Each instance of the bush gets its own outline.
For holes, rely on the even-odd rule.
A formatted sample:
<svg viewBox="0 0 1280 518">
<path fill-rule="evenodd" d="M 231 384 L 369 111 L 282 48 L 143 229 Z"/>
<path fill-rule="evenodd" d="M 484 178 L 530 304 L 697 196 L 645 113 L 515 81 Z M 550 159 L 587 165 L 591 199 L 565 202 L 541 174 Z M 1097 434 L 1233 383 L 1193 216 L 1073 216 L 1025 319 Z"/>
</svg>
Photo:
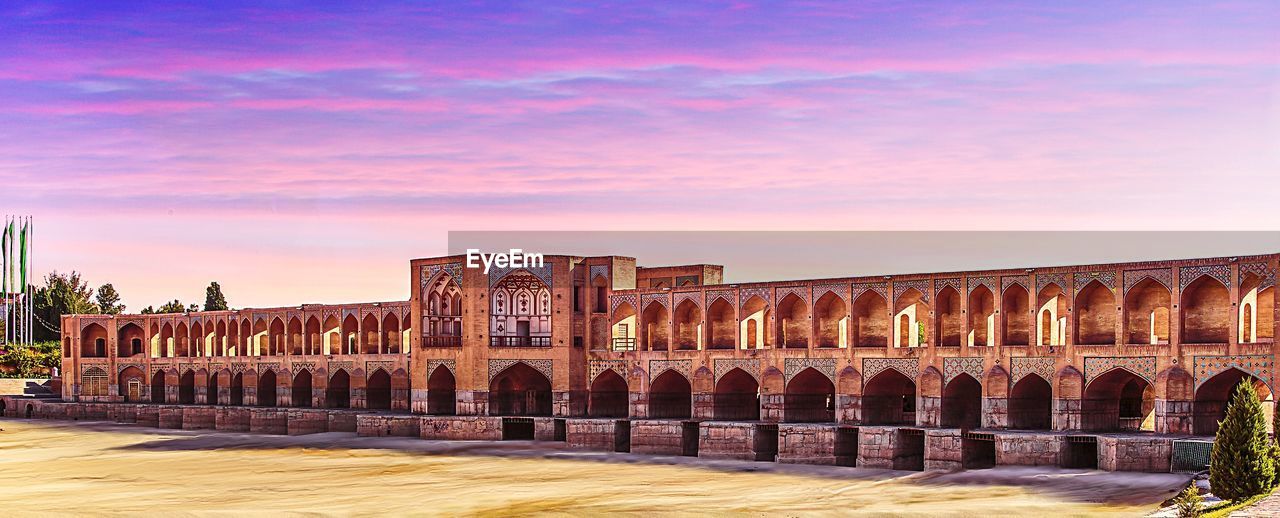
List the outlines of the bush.
<svg viewBox="0 0 1280 518">
<path fill-rule="evenodd" d="M 1218 430 L 1211 453 L 1210 470 L 1210 484 L 1213 493 L 1225 500 L 1239 500 L 1268 492 L 1274 486 L 1275 468 L 1271 453 L 1271 443 L 1267 435 L 1265 419 L 1261 404 L 1251 383 L 1245 381 L 1237 387 Z"/>
<path fill-rule="evenodd" d="M 0 354 L 0 370 L 4 370 L 4 377 L 29 378 L 47 376 L 54 368 L 60 366 L 61 360 L 59 342 L 39 342 L 29 346 L 12 344 L 9 349 Z"/>
<path fill-rule="evenodd" d="M 1178 518 L 1199 518 L 1202 514 L 1202 506 L 1203 500 L 1199 494 L 1197 486 L 1194 482 L 1175 498 L 1174 503 L 1175 504 Z"/>
</svg>

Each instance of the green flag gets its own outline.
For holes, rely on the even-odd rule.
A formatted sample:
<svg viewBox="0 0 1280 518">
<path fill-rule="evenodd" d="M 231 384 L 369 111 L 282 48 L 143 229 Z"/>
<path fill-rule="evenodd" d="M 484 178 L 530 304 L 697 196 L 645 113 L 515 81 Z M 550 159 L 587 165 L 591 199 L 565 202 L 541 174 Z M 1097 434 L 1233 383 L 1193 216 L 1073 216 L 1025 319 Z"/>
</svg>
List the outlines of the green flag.
<svg viewBox="0 0 1280 518">
<path fill-rule="evenodd" d="M 10 232 L 13 225 L 7 221 L 3 233 L 0 237 L 0 248 L 1 260 L 0 267 L 3 271 L 0 275 L 0 296 L 3 296 L 7 301 L 10 287 L 9 269 L 10 263 L 10 256 L 9 252 L 10 246 Z"/>
<path fill-rule="evenodd" d="M 27 290 L 28 283 L 27 279 L 28 273 L 28 243 L 29 221 L 24 221 L 22 225 L 20 240 L 20 261 L 21 283 L 18 289 L 25 294 Z"/>
</svg>

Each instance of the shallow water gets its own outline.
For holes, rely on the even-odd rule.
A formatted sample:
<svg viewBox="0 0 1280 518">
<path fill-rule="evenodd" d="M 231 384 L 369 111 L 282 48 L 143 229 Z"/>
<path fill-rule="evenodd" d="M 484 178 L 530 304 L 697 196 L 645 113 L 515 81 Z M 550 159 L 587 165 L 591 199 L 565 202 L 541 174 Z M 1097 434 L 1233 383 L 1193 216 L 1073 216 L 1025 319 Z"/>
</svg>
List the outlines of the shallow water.
<svg viewBox="0 0 1280 518">
<path fill-rule="evenodd" d="M 939 475 L 825 467 L 783 466 L 771 463 L 719 462 L 563 451 L 562 447 L 533 444 L 439 442 L 394 438 L 355 438 L 353 434 L 323 434 L 299 437 L 160 430 L 98 424 L 0 419 L 0 498 L 6 516 L 51 513 L 96 514 L 156 514 L 193 513 L 276 514 L 283 512 L 346 514 L 630 514 L 848 514 L 918 516 L 1141 516 L 1178 488 L 1179 476 L 1022 469 L 998 469 Z"/>
</svg>

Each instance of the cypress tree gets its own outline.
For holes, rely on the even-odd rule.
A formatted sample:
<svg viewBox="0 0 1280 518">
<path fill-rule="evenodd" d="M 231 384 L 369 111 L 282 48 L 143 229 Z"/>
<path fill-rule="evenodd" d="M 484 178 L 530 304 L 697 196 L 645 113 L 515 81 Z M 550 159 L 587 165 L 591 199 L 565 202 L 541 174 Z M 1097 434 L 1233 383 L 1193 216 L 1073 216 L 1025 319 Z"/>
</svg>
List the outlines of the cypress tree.
<svg viewBox="0 0 1280 518">
<path fill-rule="evenodd" d="M 1274 481 L 1274 468 L 1262 405 L 1251 382 L 1247 379 L 1238 385 L 1226 411 L 1226 417 L 1221 423 L 1211 452 L 1210 471 L 1210 481 L 1211 491 L 1222 499 L 1234 501 L 1265 493 L 1271 489 Z"/>
</svg>

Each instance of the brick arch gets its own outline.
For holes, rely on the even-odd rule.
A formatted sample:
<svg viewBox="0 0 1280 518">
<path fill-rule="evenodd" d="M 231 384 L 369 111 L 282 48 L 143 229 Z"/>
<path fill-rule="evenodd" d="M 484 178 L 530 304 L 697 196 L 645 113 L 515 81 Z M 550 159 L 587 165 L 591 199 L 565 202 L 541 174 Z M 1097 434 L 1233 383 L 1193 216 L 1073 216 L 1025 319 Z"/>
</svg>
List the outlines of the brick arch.
<svg viewBox="0 0 1280 518">
<path fill-rule="evenodd" d="M 863 386 L 862 379 L 862 375 L 853 366 L 846 366 L 839 374 L 836 381 L 837 393 L 841 394 L 857 396 L 861 395 Z"/>
<path fill-rule="evenodd" d="M 943 377 L 941 372 L 936 367 L 930 366 L 920 373 L 918 384 L 919 395 L 925 397 L 941 397 L 943 386 Z"/>
<path fill-rule="evenodd" d="M 780 394 L 784 392 L 786 383 L 784 373 L 774 366 L 769 366 L 764 372 L 761 378 L 760 385 L 763 393 L 772 394 Z"/>
<path fill-rule="evenodd" d="M 1083 394 L 1084 384 L 1084 376 L 1080 371 L 1072 366 L 1068 365 L 1058 371 L 1055 389 L 1058 398 L 1063 399 L 1081 399 Z"/>
<path fill-rule="evenodd" d="M 1194 399 L 1195 387 L 1194 379 L 1191 373 L 1178 366 L 1171 366 L 1157 375 L 1155 389 L 1156 398 L 1178 401 L 1189 401 Z"/>
<path fill-rule="evenodd" d="M 690 379 L 694 393 L 712 393 L 714 390 L 715 380 L 712 371 L 704 365 L 695 370 L 691 380 Z"/>
<path fill-rule="evenodd" d="M 1010 385 L 1010 378 L 1009 373 L 1001 366 L 997 365 L 990 368 L 981 381 L 984 391 L 985 397 L 1004 398 L 1008 397 Z"/>
</svg>

